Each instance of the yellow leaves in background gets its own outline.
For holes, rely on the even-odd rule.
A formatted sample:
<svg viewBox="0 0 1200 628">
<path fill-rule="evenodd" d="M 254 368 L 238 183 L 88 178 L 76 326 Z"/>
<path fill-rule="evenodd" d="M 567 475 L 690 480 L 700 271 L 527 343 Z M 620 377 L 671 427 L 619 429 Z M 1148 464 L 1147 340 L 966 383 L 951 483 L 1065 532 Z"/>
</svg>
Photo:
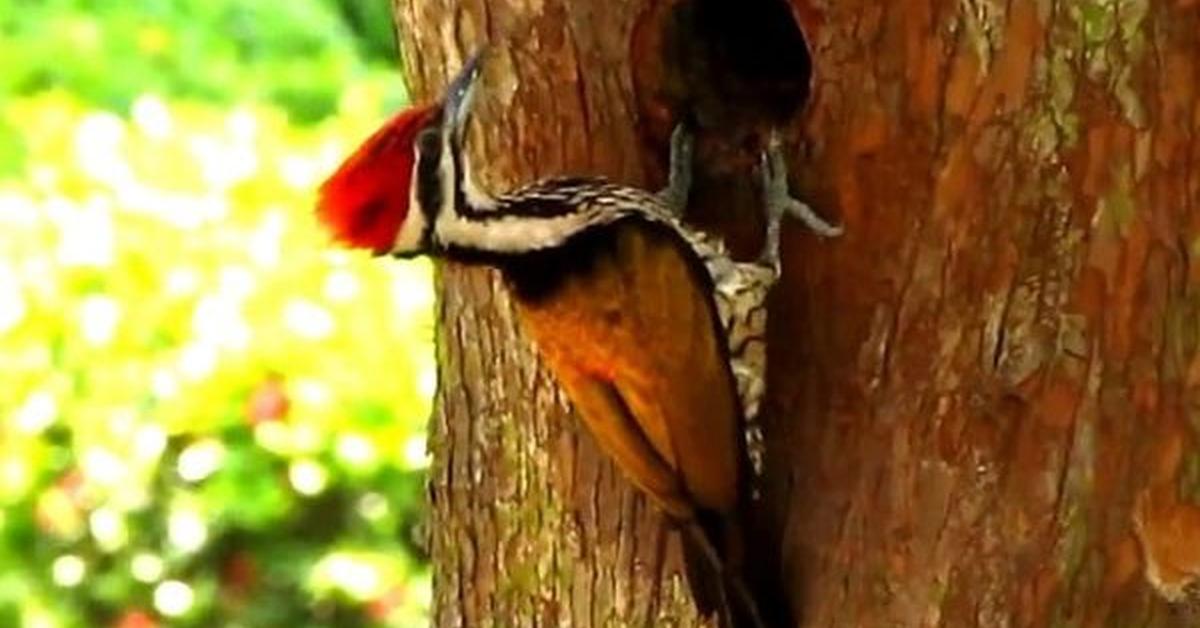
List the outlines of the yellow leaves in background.
<svg viewBox="0 0 1200 628">
<path fill-rule="evenodd" d="M 382 263 L 356 254 L 332 250 L 311 219 L 312 192 L 347 148 L 345 139 L 361 136 L 379 115 L 344 115 L 310 129 L 293 129 L 276 109 L 248 107 L 227 111 L 199 105 L 171 105 L 149 94 L 136 100 L 130 120 L 81 108 L 65 94 L 52 93 L 11 104 L 4 113 L 26 136 L 29 179 L 0 183 L 0 348 L 9 385 L 0 390 L 0 405 L 10 417 L 4 430 L 39 431 L 58 414 L 109 423 L 109 414 L 153 403 L 155 417 L 173 433 L 220 421 L 228 390 L 252 382 L 259 373 L 279 372 L 305 393 L 295 396 L 295 415 L 329 433 L 344 417 L 342 408 L 364 397 L 401 410 L 406 430 L 415 430 L 427 414 L 432 370 L 429 269 L 424 263 Z M 347 92 L 347 108 L 362 113 L 373 93 L 368 86 Z"/>
<path fill-rule="evenodd" d="M 432 288 L 428 263 L 379 260 L 332 248 L 312 218 L 313 192 L 342 156 L 381 119 L 382 86 L 368 83 L 346 90 L 340 114 L 314 126 L 296 127 L 273 106 L 246 105 L 231 109 L 140 96 L 127 118 L 85 107 L 68 94 L 52 92 L 3 104 L 0 121 L 22 133 L 25 175 L 0 183 L 0 507 L 28 504 L 42 545 L 61 549 L 42 568 L 54 586 L 73 589 L 93 577 L 92 552 L 122 556 L 130 585 L 147 587 L 139 599 L 167 619 L 215 607 L 214 588 L 251 575 L 188 580 L 179 566 L 199 557 L 229 525 L 270 527 L 299 500 L 317 499 L 337 485 L 390 468 L 403 473 L 426 466 L 423 432 L 436 379 L 432 351 Z M 387 535 L 391 551 L 330 548 L 307 575 L 308 591 L 372 603 L 368 613 L 382 621 L 427 605 L 427 580 L 410 580 L 418 569 Z M 354 511 L 368 525 L 394 526 L 396 503 L 367 490 Z M 160 512 L 158 548 L 142 548 L 146 512 Z M 30 622 L 58 607 L 45 596 L 28 600 L 24 616 Z M 146 31 L 142 46 L 162 46 L 154 31 Z M 14 520 L 0 515 L 0 535 Z M 268 560 L 246 553 L 246 565 Z"/>
</svg>

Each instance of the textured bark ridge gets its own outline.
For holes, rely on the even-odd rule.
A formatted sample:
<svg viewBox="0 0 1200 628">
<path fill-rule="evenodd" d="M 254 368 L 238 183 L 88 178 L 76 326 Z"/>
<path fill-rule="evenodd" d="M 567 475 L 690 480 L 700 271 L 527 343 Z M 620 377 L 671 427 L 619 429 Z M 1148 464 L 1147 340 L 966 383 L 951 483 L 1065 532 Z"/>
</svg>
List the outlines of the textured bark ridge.
<svg viewBox="0 0 1200 628">
<path fill-rule="evenodd" d="M 810 106 L 792 130 L 795 188 L 822 213 L 843 220 L 847 234 L 836 242 L 819 242 L 801 229 L 784 229 L 785 276 L 772 299 L 769 382 L 764 427 L 768 447 L 763 501 L 799 626 L 1192 625 L 1189 603 L 1200 577 L 1200 469 L 1195 439 L 1200 378 L 1200 275 L 1191 261 L 1200 228 L 1200 106 L 1200 5 L 1189 0 L 943 1 L 792 0 L 809 40 L 816 74 Z M 433 425 L 432 521 L 437 623 L 444 626 L 697 625 L 677 569 L 676 549 L 660 519 L 597 452 L 515 326 L 502 289 L 491 272 L 447 266 L 441 270 L 441 395 Z M 660 184 L 672 114 L 647 93 L 647 18 L 665 13 L 666 0 L 395 0 L 409 81 L 418 97 L 432 95 L 482 39 L 504 44 L 488 71 L 469 145 L 486 185 L 501 188 L 542 175 L 591 172 L 634 184 Z M 724 145 L 710 131 L 700 138 L 696 215 L 747 253 L 759 242 L 752 148 Z"/>
<path fill-rule="evenodd" d="M 809 8 L 819 82 L 806 133 L 814 143 L 811 162 L 799 168 L 818 207 L 836 206 L 849 227 L 831 256 L 804 241 L 794 242 L 791 280 L 777 292 L 771 359 L 776 414 L 768 430 L 775 448 L 771 478 L 797 480 L 770 497 L 787 514 L 785 555 L 809 625 L 1194 625 L 1184 609 L 1165 606 L 1158 593 L 1182 589 L 1200 573 L 1195 427 L 1199 321 L 1196 296 L 1197 174 L 1197 60 L 1200 13 L 1187 2 L 935 2 L 889 3 L 838 1 Z"/>
<path fill-rule="evenodd" d="M 546 626 L 699 625 L 679 569 L 678 548 L 662 519 L 599 452 L 517 327 L 509 301 L 494 272 L 449 265 L 441 267 L 440 394 L 429 441 L 436 455 L 431 478 L 431 548 L 435 563 L 435 624 L 441 626 Z M 628 37 L 642 1 L 469 3 L 415 0 L 396 4 L 409 82 L 418 97 L 432 96 L 484 38 L 499 43 L 486 71 L 468 144 L 484 185 L 497 191 L 541 176 L 565 173 L 598 173 L 626 183 L 648 183 L 645 158 L 661 171 L 666 156 L 641 151 L 628 70 Z"/>
</svg>

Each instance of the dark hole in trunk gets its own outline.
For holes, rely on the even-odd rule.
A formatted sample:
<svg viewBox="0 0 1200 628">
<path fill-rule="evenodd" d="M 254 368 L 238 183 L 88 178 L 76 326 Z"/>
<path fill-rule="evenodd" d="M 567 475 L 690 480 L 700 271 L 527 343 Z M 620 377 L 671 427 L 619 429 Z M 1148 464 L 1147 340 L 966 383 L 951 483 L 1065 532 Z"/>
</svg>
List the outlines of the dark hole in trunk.
<svg viewBox="0 0 1200 628">
<path fill-rule="evenodd" d="M 768 128 L 783 126 L 798 114 L 808 99 L 812 74 L 811 58 L 805 38 L 789 5 L 783 0 L 683 0 L 673 7 L 664 25 L 663 45 L 664 85 L 671 106 L 684 117 L 689 117 L 702 129 L 719 130 L 723 135 L 734 134 L 733 141 L 746 140 L 745 134 L 759 134 Z"/>
</svg>

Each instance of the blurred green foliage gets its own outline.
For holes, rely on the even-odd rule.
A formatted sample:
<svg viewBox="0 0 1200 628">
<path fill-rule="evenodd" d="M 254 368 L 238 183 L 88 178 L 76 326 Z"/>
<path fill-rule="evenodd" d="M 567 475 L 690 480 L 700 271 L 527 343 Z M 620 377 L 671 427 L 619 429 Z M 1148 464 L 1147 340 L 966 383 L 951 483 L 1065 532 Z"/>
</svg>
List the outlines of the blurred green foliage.
<svg viewBox="0 0 1200 628">
<path fill-rule="evenodd" d="M 0 95 L 25 95 L 55 88 L 67 90 L 89 103 L 124 113 L 139 94 L 150 92 L 223 103 L 249 98 L 277 103 L 298 122 L 312 122 L 333 114 L 341 87 L 367 74 L 372 67 L 390 67 L 395 61 L 389 3 L 384 0 L 191 0 L 0 0 Z"/>
<path fill-rule="evenodd" d="M 395 104 L 397 76 L 370 68 L 369 54 L 388 55 L 363 27 L 382 18 L 354 18 L 329 1 L 195 0 L 113 2 L 0 0 L 0 136 L 19 139 L 20 151 L 0 151 L 0 412 L 0 626 L 425 626 L 430 583 L 418 543 L 425 460 L 423 433 L 434 384 L 430 270 L 426 263 L 386 262 L 332 249 L 310 216 L 314 190 L 322 178 Z"/>
</svg>

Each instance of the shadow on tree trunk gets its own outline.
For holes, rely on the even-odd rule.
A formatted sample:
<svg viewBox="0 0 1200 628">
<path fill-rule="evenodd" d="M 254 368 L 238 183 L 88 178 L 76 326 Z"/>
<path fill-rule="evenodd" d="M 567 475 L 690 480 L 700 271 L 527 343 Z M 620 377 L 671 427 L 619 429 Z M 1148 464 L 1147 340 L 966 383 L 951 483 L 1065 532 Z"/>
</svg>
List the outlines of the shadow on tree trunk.
<svg viewBox="0 0 1200 628">
<path fill-rule="evenodd" d="M 788 597 L 801 626 L 1187 625 L 1189 612 L 1164 600 L 1189 600 L 1200 566 L 1195 551 L 1197 490 L 1194 435 L 1200 318 L 1192 256 L 1197 234 L 1197 58 L 1200 16 L 1189 3 L 795 2 L 789 7 L 808 35 L 815 74 L 810 101 L 793 130 L 793 186 L 824 215 L 841 217 L 848 235 L 829 245 L 797 229 L 784 232 L 784 276 L 770 304 L 769 393 L 765 411 L 764 537 L 774 544 Z M 493 273 L 447 265 L 440 270 L 442 395 L 432 426 L 434 549 L 437 625 L 697 625 L 678 571 L 678 550 L 663 521 L 597 452 L 528 348 Z M 432 95 L 482 39 L 504 43 L 468 143 L 488 187 L 499 190 L 551 173 L 589 173 L 656 188 L 665 174 L 665 140 L 681 107 L 714 121 L 700 136 L 696 223 L 727 235 L 736 252 L 751 253 L 761 237 L 752 172 L 758 128 L 725 100 L 689 93 L 699 82 L 655 66 L 666 34 L 647 25 L 671 15 L 672 3 L 645 0 L 511 0 L 505 3 L 396 0 L 403 52 L 414 95 Z M 671 44 L 680 63 L 720 52 L 684 37 Z M 788 92 L 789 64 L 765 64 L 769 86 Z M 769 117 L 772 96 L 754 97 Z M 737 15 L 716 21 L 737 31 Z"/>
</svg>

